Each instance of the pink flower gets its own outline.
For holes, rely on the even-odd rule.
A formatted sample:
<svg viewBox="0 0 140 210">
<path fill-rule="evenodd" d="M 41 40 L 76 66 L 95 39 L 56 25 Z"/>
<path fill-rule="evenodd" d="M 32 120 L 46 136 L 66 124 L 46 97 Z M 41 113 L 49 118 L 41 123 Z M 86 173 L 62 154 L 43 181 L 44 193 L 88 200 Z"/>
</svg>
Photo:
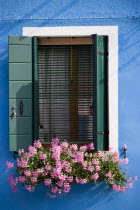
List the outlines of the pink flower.
<svg viewBox="0 0 140 210">
<path fill-rule="evenodd" d="M 28 161 L 23 159 L 19 159 L 21 160 L 17 160 L 17 166 L 22 168 L 26 168 L 28 164 Z"/>
<path fill-rule="evenodd" d="M 68 193 L 70 190 L 70 188 L 65 189 L 63 191 L 64 193 Z"/>
<path fill-rule="evenodd" d="M 12 187 L 12 191 L 15 192 L 18 190 L 17 187 Z"/>
<path fill-rule="evenodd" d="M 93 159 L 92 162 L 93 164 L 98 165 L 99 163 L 98 159 Z"/>
<path fill-rule="evenodd" d="M 86 184 L 87 182 L 87 180 L 85 179 L 80 179 L 79 182 L 81 184 Z"/>
<path fill-rule="evenodd" d="M 41 148 L 42 146 L 41 142 L 39 141 L 41 140 L 36 140 L 35 142 L 34 140 L 34 145 L 32 145 L 36 148 Z"/>
<path fill-rule="evenodd" d="M 62 187 L 63 186 L 63 182 L 61 181 L 60 181 L 56 183 L 59 187 Z"/>
<path fill-rule="evenodd" d="M 71 144 L 70 147 L 71 150 L 75 150 L 75 152 L 78 148 L 77 144 Z"/>
<path fill-rule="evenodd" d="M 53 188 L 51 188 L 51 192 L 56 193 L 60 190 L 56 187 Z"/>
<path fill-rule="evenodd" d="M 28 170 L 25 170 L 24 173 L 25 176 L 30 176 L 31 174 L 32 173 Z"/>
<path fill-rule="evenodd" d="M 52 151 L 52 158 L 56 160 L 60 160 L 61 148 L 60 146 L 54 144 L 54 146 L 53 144 L 51 149 L 50 147 L 50 151 Z"/>
<path fill-rule="evenodd" d="M 104 155 L 104 153 L 99 151 L 98 153 L 98 157 L 103 157 Z"/>
<path fill-rule="evenodd" d="M 30 181 L 33 183 L 36 183 L 37 181 L 37 177 L 30 177 Z"/>
<path fill-rule="evenodd" d="M 91 178 L 95 180 L 97 180 L 99 178 L 99 174 L 98 173 L 94 173 L 96 174 L 93 174 Z"/>
<path fill-rule="evenodd" d="M 71 176 L 70 175 L 67 179 L 70 183 L 73 182 L 73 177 Z"/>
<path fill-rule="evenodd" d="M 120 190 L 120 186 L 114 184 L 112 187 L 113 190 L 115 191 L 119 191 Z"/>
<path fill-rule="evenodd" d="M 21 149 L 19 150 L 18 151 L 19 154 L 24 153 L 24 149 Z"/>
<path fill-rule="evenodd" d="M 61 174 L 58 175 L 58 177 L 61 181 L 65 181 L 68 176 L 61 173 Z"/>
<path fill-rule="evenodd" d="M 56 198 L 56 195 L 54 195 L 48 194 L 50 198 Z"/>
<path fill-rule="evenodd" d="M 24 186 L 25 188 L 26 189 L 30 192 L 34 191 L 34 186 L 33 188 L 30 184 L 29 186 L 27 185 Z"/>
<path fill-rule="evenodd" d="M 112 176 L 111 172 L 107 172 L 109 173 L 105 174 L 105 177 L 112 178 Z"/>
<path fill-rule="evenodd" d="M 124 158 L 126 159 L 123 159 L 123 163 L 128 164 L 129 161 L 128 158 Z"/>
<path fill-rule="evenodd" d="M 133 188 L 133 183 L 127 183 L 126 186 L 126 188 Z"/>
<path fill-rule="evenodd" d="M 16 179 L 12 178 L 10 181 L 10 185 L 11 187 L 15 187 L 16 186 L 18 182 L 18 178 L 14 178 Z"/>
<path fill-rule="evenodd" d="M 76 177 L 75 181 L 76 179 L 76 183 L 79 183 L 80 181 L 78 177 Z"/>
<path fill-rule="evenodd" d="M 68 182 L 64 182 L 64 188 L 70 188 L 70 184 Z"/>
<path fill-rule="evenodd" d="M 53 140 L 52 138 L 52 145 L 55 144 L 57 145 L 59 143 L 59 139 L 58 138 L 54 138 Z"/>
<path fill-rule="evenodd" d="M 100 170 L 100 166 L 96 166 L 95 169 L 97 172 Z"/>
<path fill-rule="evenodd" d="M 88 151 L 89 150 L 94 150 L 95 148 L 94 149 L 94 145 L 95 144 L 91 143 L 86 145 Z"/>
<path fill-rule="evenodd" d="M 66 142 L 62 142 L 60 145 L 61 147 L 68 148 L 69 144 Z"/>
<path fill-rule="evenodd" d="M 127 180 L 128 182 L 132 181 L 132 178 L 128 178 Z"/>
<path fill-rule="evenodd" d="M 6 161 L 6 166 L 7 164 L 8 169 L 10 169 L 14 167 L 14 163 L 13 163 Z"/>
<path fill-rule="evenodd" d="M 52 183 L 51 179 L 45 179 L 44 182 L 45 185 L 51 185 Z"/>
<path fill-rule="evenodd" d="M 122 164 L 120 163 L 123 163 L 123 161 L 124 160 L 120 159 L 119 158 L 118 163 Z"/>
<path fill-rule="evenodd" d="M 86 151 L 87 149 L 87 147 L 85 146 L 81 146 L 80 149 L 82 151 Z"/>
<path fill-rule="evenodd" d="M 92 172 L 94 171 L 94 166 L 88 166 L 88 170 Z"/>
<path fill-rule="evenodd" d="M 71 188 L 69 183 L 67 182 L 64 183 L 64 188 L 63 192 L 68 193 L 69 192 Z"/>
<path fill-rule="evenodd" d="M 77 152 L 76 156 L 75 157 L 76 162 L 83 162 L 84 154 L 84 152 Z"/>
<path fill-rule="evenodd" d="M 114 151 L 114 153 L 113 154 L 117 157 L 119 157 L 119 152 L 118 151 Z"/>
<path fill-rule="evenodd" d="M 119 161 L 120 160 L 116 157 L 112 157 L 111 161 L 113 161 L 115 163 Z"/>
<path fill-rule="evenodd" d="M 82 161 L 81 163 L 84 169 L 86 169 L 87 165 L 87 161 Z"/>
<path fill-rule="evenodd" d="M 36 148 L 32 146 L 29 146 L 28 149 L 29 152 L 33 154 L 36 154 L 37 152 Z"/>
<path fill-rule="evenodd" d="M 34 177 L 38 177 L 38 173 L 39 172 L 35 171 L 33 172 L 32 173 L 32 174 Z"/>
<path fill-rule="evenodd" d="M 137 176 L 136 176 L 132 179 L 136 181 L 137 180 Z"/>
<path fill-rule="evenodd" d="M 21 182 L 25 182 L 26 180 L 25 176 L 19 176 L 19 181 Z"/>
<path fill-rule="evenodd" d="M 25 154 L 21 157 L 27 158 L 27 159 L 31 157 L 31 154 L 29 152 L 25 152 L 27 153 L 23 153 Z"/>
<path fill-rule="evenodd" d="M 121 192 L 125 192 L 126 190 L 126 188 L 124 187 L 120 187 L 119 191 Z"/>
<path fill-rule="evenodd" d="M 14 181 L 12 180 L 15 179 L 11 176 L 8 178 L 8 182 Z"/>
<path fill-rule="evenodd" d="M 65 170 L 66 172 L 70 173 L 72 171 L 72 167 L 66 167 Z"/>
<path fill-rule="evenodd" d="M 39 158 L 42 159 L 46 159 L 47 158 L 47 154 L 40 154 Z"/>
<path fill-rule="evenodd" d="M 50 165 L 46 165 L 45 168 L 46 170 L 50 170 L 51 168 L 51 166 Z"/>
<path fill-rule="evenodd" d="M 64 168 L 70 167 L 70 163 L 68 161 L 64 160 L 62 160 L 62 164 L 61 164 L 63 169 Z"/>
<path fill-rule="evenodd" d="M 36 169 L 36 172 L 41 173 L 45 172 L 44 171 L 44 169 L 43 168 L 40 168 Z"/>
<path fill-rule="evenodd" d="M 105 162 L 106 161 L 106 157 L 102 157 L 102 162 Z"/>
</svg>

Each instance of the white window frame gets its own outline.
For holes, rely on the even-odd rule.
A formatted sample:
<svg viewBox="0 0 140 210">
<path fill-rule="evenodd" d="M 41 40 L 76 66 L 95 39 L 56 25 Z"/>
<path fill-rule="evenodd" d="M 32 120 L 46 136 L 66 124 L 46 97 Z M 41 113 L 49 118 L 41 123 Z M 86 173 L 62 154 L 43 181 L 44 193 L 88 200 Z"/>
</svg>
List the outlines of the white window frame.
<svg viewBox="0 0 140 210">
<path fill-rule="evenodd" d="M 64 37 L 79 36 L 88 36 L 94 34 L 103 35 L 107 35 L 109 40 L 108 45 L 109 52 L 108 61 L 108 83 L 109 91 L 108 89 L 109 105 L 109 146 L 115 148 L 113 149 L 118 150 L 118 26 L 68 26 L 64 26 L 62 27 L 23 27 L 23 36 L 43 36 L 43 37 L 47 36 L 52 37 L 56 37 L 56 36 L 60 37 L 66 36 Z"/>
</svg>

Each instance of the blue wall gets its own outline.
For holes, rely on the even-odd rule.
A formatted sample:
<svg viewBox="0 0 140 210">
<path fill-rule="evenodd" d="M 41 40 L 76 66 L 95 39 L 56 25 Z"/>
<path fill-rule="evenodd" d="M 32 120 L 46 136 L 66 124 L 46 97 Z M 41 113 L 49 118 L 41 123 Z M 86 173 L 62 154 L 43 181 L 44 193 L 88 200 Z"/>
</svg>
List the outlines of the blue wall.
<svg viewBox="0 0 140 210">
<path fill-rule="evenodd" d="M 42 210 L 94 210 L 92 209 L 101 210 L 124 210 L 140 209 L 140 201 L 139 197 L 140 187 L 140 182 L 139 180 L 135 183 L 134 188 L 126 193 L 115 193 L 103 183 L 101 183 L 97 186 L 90 184 L 73 186 L 70 193 L 62 198 L 51 199 L 47 197 L 47 189 L 43 186 L 39 186 L 34 193 L 30 193 L 22 189 L 16 193 L 12 193 L 7 180 L 9 173 L 6 172 L 5 161 L 8 160 L 12 162 L 14 161 L 13 154 L 8 151 L 8 35 L 22 35 L 22 27 L 57 26 L 93 26 L 97 25 L 102 26 L 111 26 L 118 25 L 119 31 L 119 147 L 120 151 L 124 144 L 128 144 L 128 157 L 130 160 L 128 167 L 129 175 L 140 177 L 139 162 L 140 155 L 139 151 L 140 143 L 140 70 L 140 0 L 97 0 L 33 0 L 1 0 L 0 11 L 0 167 L 0 210 L 14 210 L 18 209 L 35 210 L 41 209 Z"/>
</svg>

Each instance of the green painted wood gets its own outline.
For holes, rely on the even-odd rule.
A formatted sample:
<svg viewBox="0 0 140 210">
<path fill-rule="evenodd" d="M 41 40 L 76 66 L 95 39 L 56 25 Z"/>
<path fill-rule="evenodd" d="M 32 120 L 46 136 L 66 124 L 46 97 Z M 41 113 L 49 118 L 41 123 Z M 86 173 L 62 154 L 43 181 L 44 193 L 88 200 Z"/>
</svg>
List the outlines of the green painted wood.
<svg viewBox="0 0 140 210">
<path fill-rule="evenodd" d="M 23 115 L 21 116 L 25 117 L 29 117 L 28 116 L 32 117 L 32 100 L 30 99 L 25 99 L 23 100 L 22 98 L 23 104 Z M 19 99 L 9 99 L 9 118 L 12 114 L 12 109 L 10 108 L 14 105 L 16 108 L 16 116 L 19 117 L 20 117 L 20 104 L 21 100 Z"/>
<path fill-rule="evenodd" d="M 108 88 L 107 81 L 107 37 L 103 36 L 95 35 L 93 35 L 93 40 L 94 46 L 93 44 L 94 52 L 94 59 L 93 57 L 94 63 L 94 67 L 96 78 L 96 82 L 95 80 L 96 85 L 95 89 L 96 93 L 96 99 L 94 105 L 95 105 L 96 115 L 95 114 L 96 120 L 96 134 L 95 147 L 97 151 L 104 150 L 108 150 L 108 135 L 107 133 L 103 135 L 103 134 L 100 133 L 104 131 L 107 132 L 108 130 L 108 98 L 107 93 L 108 91 L 107 86 Z"/>
<path fill-rule="evenodd" d="M 9 45 L 32 45 L 32 37 L 20 36 L 9 36 Z"/>
<path fill-rule="evenodd" d="M 21 148 L 26 149 L 30 145 L 32 145 L 32 37 L 22 37 L 10 36 L 9 39 L 9 147 L 10 151 L 16 151 Z M 10 117 L 12 113 L 11 109 L 13 105 L 16 107 L 16 116 Z M 23 102 L 23 114 L 24 115 L 20 116 L 20 100 L 24 101 Z"/>
<path fill-rule="evenodd" d="M 10 151 L 18 151 L 20 149 L 25 149 L 26 152 L 28 148 L 28 147 L 31 143 L 32 135 L 10 135 L 9 140 L 10 144 L 9 145 Z"/>
<path fill-rule="evenodd" d="M 12 99 L 17 98 L 15 99 L 20 98 L 22 99 L 27 98 L 31 99 L 32 97 L 32 81 L 10 81 L 9 84 L 9 98 L 14 98 Z"/>
<path fill-rule="evenodd" d="M 38 87 L 38 51 L 37 38 L 35 37 L 33 37 L 33 101 L 34 99 L 33 106 L 33 139 L 36 140 L 39 138 L 39 104 L 38 100 L 39 96 Z"/>
<path fill-rule="evenodd" d="M 9 67 L 9 77 L 11 81 L 19 80 L 22 81 L 29 81 L 27 80 L 31 81 L 32 79 L 32 72 L 29 70 L 32 68 L 32 64 L 30 63 L 11 63 Z"/>
<path fill-rule="evenodd" d="M 10 57 L 9 58 L 9 62 L 19 63 L 20 62 L 24 63 L 25 62 L 30 63 L 32 59 L 32 50 L 31 45 L 9 45 L 9 53 Z"/>
<path fill-rule="evenodd" d="M 30 134 L 31 136 L 32 132 L 32 117 L 12 117 L 14 118 L 9 117 L 9 133 L 12 134 L 18 135 L 18 134 L 22 135 L 23 134 Z"/>
</svg>

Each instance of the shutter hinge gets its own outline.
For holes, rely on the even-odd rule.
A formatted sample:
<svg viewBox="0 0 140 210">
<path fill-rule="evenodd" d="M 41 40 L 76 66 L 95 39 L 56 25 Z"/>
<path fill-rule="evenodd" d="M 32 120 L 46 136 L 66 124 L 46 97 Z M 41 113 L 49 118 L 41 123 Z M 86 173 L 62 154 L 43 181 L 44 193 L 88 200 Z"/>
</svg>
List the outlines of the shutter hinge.
<svg viewBox="0 0 140 210">
<path fill-rule="evenodd" d="M 109 131 L 99 131 L 98 134 L 101 135 L 109 135 Z"/>
<path fill-rule="evenodd" d="M 108 52 L 104 52 L 98 51 L 97 53 L 100 55 L 108 55 Z"/>
</svg>

